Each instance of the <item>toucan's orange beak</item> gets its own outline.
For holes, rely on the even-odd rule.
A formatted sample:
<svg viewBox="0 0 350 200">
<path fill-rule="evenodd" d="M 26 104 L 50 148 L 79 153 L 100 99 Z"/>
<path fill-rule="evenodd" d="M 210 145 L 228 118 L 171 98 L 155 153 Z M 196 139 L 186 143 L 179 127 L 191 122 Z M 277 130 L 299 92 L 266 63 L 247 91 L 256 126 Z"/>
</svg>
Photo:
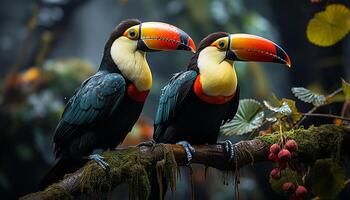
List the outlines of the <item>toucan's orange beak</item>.
<svg viewBox="0 0 350 200">
<path fill-rule="evenodd" d="M 289 57 L 283 49 L 273 42 L 267 39 L 258 36 L 247 34 L 230 34 L 229 37 L 229 43 L 230 41 L 229 48 L 230 48 L 227 54 L 227 58 L 232 60 L 241 61 L 248 61 L 269 62 L 280 63 L 284 64 L 289 67 L 291 67 L 291 62 Z"/>
<path fill-rule="evenodd" d="M 196 51 L 196 47 L 194 42 L 189 35 L 182 30 L 172 25 L 164 23 L 158 22 L 144 22 L 146 23 L 141 23 L 139 28 L 140 34 L 138 45 L 138 49 L 145 51 L 153 51 L 176 50 L 186 50 L 194 52 Z"/>
</svg>

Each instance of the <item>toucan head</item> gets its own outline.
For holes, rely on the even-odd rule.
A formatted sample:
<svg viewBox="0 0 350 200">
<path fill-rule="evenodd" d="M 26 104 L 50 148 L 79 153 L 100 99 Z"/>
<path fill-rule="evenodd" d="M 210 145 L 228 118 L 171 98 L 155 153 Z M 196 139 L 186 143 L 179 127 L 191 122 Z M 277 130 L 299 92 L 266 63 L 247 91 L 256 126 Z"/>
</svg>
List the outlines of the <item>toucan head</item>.
<svg viewBox="0 0 350 200">
<path fill-rule="evenodd" d="M 178 50 L 185 50 L 195 52 L 196 50 L 195 44 L 189 35 L 180 29 L 172 25 L 160 22 L 146 22 L 142 23 L 136 19 L 129 19 L 122 22 L 115 28 L 106 44 L 105 49 L 111 48 L 113 44 L 116 40 L 120 40 L 120 44 L 126 45 L 126 48 L 130 48 L 135 51 L 141 51 L 146 52 L 155 51 Z"/>
<path fill-rule="evenodd" d="M 158 22 L 146 22 L 142 23 L 136 19 L 130 19 L 122 22 L 115 28 L 105 46 L 104 55 L 99 70 L 106 70 L 110 72 L 117 72 L 122 74 L 125 78 L 133 83 L 139 91 L 148 91 L 152 85 L 152 75 L 147 61 L 145 52 L 178 50 L 183 50 L 195 52 L 196 48 L 193 40 L 185 32 L 178 28 L 169 24 Z"/>
<path fill-rule="evenodd" d="M 228 61 L 228 62 L 239 61 L 248 61 L 267 62 L 280 63 L 285 65 L 291 68 L 291 62 L 289 57 L 283 49 L 273 42 L 267 39 L 258 36 L 247 34 L 231 34 L 223 32 L 217 32 L 209 35 L 200 42 L 197 52 L 195 57 L 201 54 L 205 54 L 205 58 L 213 59 L 217 62 Z"/>
</svg>

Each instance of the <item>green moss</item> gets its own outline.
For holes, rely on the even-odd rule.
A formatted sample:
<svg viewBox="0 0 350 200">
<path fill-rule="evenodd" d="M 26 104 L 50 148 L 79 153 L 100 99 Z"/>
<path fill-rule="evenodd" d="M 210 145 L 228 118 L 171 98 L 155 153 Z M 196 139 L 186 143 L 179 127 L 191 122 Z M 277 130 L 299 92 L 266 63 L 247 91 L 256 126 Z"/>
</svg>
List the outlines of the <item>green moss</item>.
<svg viewBox="0 0 350 200">
<path fill-rule="evenodd" d="M 311 127 L 307 129 L 301 128 L 288 131 L 284 132 L 283 135 L 290 139 L 294 139 L 298 143 L 299 147 L 299 155 L 302 160 L 310 161 L 314 161 L 318 158 L 330 157 L 334 159 L 339 160 L 340 156 L 340 150 L 343 136 L 342 135 L 344 131 L 341 126 L 327 125 L 323 125 L 319 127 Z M 257 137 L 269 145 L 280 142 L 280 134 L 268 134 L 268 135 Z"/>
<path fill-rule="evenodd" d="M 98 166 L 95 162 L 91 161 L 85 167 L 80 181 L 81 185 L 81 192 L 88 194 L 96 194 L 98 195 L 102 192 L 111 190 L 113 185 L 125 182 L 129 183 L 129 199 L 147 199 L 150 193 L 151 189 L 149 178 L 155 163 L 153 163 L 151 157 L 142 156 L 137 148 L 130 148 L 124 150 L 105 152 L 102 155 L 110 166 L 110 171 L 106 172 Z M 164 145 L 164 158 L 156 163 L 157 173 L 159 176 L 160 180 L 164 177 L 171 189 L 174 189 L 176 184 L 177 170 L 177 164 L 173 154 L 172 150 Z"/>
<path fill-rule="evenodd" d="M 164 154 L 163 159 L 157 162 L 156 167 L 157 177 L 158 183 L 160 187 L 160 197 L 162 197 L 163 191 L 163 177 L 171 190 L 171 191 L 175 191 L 177 177 L 179 173 L 175 157 L 171 149 L 164 146 Z"/>
<path fill-rule="evenodd" d="M 32 193 L 28 195 L 21 197 L 20 200 L 30 200 L 35 198 L 33 197 L 38 197 L 38 193 L 41 199 L 64 200 L 71 200 L 75 198 L 69 194 L 66 190 L 57 184 L 52 184 L 54 185 L 49 186 L 46 190 L 35 193 Z"/>
</svg>

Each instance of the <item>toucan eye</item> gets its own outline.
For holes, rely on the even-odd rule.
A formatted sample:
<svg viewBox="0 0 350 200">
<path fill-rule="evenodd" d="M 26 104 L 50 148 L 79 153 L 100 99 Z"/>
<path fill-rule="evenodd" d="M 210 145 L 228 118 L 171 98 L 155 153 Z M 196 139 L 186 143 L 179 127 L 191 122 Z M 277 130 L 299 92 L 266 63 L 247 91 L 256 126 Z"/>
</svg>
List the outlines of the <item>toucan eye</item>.
<svg viewBox="0 0 350 200">
<path fill-rule="evenodd" d="M 128 34 L 129 38 L 132 39 L 137 39 L 137 34 L 136 30 L 130 30 Z"/>
<path fill-rule="evenodd" d="M 226 42 L 224 41 L 219 41 L 218 44 L 219 49 L 225 49 L 226 47 Z"/>
</svg>

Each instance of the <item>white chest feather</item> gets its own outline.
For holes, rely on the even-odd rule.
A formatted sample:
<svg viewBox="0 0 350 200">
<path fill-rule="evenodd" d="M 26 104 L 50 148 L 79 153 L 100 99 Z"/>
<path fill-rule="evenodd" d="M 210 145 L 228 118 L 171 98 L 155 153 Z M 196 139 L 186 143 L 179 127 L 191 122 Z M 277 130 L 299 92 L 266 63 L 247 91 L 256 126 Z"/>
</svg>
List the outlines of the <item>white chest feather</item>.
<svg viewBox="0 0 350 200">
<path fill-rule="evenodd" d="M 225 52 L 217 51 L 215 47 L 204 48 L 200 54 L 198 58 L 198 65 L 200 72 L 200 82 L 203 90 L 206 95 L 211 96 L 230 96 L 234 94 L 236 90 L 237 86 L 237 78 L 236 73 L 234 67 L 232 63 L 224 59 L 225 57 Z"/>
<path fill-rule="evenodd" d="M 146 56 L 144 52 L 137 51 L 136 49 L 137 45 L 137 41 L 133 41 L 126 38 L 122 36 L 113 42 L 111 49 L 111 56 L 113 60 L 118 67 L 122 74 L 128 79 L 133 82 L 133 83 L 139 91 L 146 91 L 151 89 L 152 85 L 152 75 L 145 56 Z"/>
</svg>

